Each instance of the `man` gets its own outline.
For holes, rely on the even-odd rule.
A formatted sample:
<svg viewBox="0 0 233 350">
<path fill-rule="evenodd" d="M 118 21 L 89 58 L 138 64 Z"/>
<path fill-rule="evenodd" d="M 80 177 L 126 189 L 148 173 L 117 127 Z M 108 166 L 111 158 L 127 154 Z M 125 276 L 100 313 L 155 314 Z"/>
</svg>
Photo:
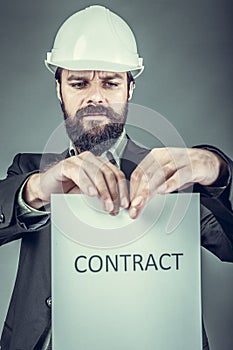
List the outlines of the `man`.
<svg viewBox="0 0 233 350">
<path fill-rule="evenodd" d="M 62 26 L 57 34 L 52 52 L 47 55 L 46 65 L 55 74 L 57 93 L 63 111 L 66 128 L 71 144 L 68 150 L 61 154 L 18 154 L 8 170 L 8 178 L 0 182 L 0 243 L 4 244 L 15 239 L 22 238 L 21 250 L 17 278 L 1 340 L 1 350 L 42 350 L 50 348 L 51 309 L 50 264 L 50 217 L 49 206 L 51 193 L 72 193 L 98 197 L 104 210 L 111 215 L 117 215 L 121 207 L 127 209 L 131 218 L 137 219 L 147 202 L 157 193 L 164 194 L 188 187 L 193 184 L 202 194 L 201 224 L 202 230 L 202 244 L 222 260 L 233 261 L 233 255 L 231 230 L 233 219 L 230 196 L 232 163 L 221 151 L 209 146 L 198 147 L 191 149 L 155 148 L 150 151 L 138 146 L 129 139 L 125 132 L 124 127 L 127 115 L 127 105 L 133 94 L 134 80 L 143 70 L 142 59 L 138 57 L 134 36 L 127 24 L 120 18 L 108 10 L 100 6 L 92 6 L 71 16 Z M 204 336 L 203 348 L 208 349 L 207 340 Z"/>
</svg>

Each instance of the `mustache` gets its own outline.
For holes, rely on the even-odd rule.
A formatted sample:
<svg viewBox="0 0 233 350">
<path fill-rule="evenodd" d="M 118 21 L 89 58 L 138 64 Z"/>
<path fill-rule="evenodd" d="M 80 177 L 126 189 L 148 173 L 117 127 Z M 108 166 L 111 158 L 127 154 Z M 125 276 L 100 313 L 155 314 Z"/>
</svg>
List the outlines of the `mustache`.
<svg viewBox="0 0 233 350">
<path fill-rule="evenodd" d="M 102 105 L 89 105 L 91 106 L 87 106 L 77 111 L 75 115 L 76 118 L 80 119 L 86 116 L 98 115 L 102 115 L 107 117 L 110 119 L 112 119 L 115 113 L 111 107 L 106 107 Z"/>
</svg>

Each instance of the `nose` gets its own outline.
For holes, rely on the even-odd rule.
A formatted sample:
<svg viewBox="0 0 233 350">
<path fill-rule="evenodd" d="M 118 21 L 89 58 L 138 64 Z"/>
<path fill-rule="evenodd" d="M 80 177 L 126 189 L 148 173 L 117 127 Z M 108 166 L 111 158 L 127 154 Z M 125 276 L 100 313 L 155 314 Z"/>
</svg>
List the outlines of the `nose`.
<svg viewBox="0 0 233 350">
<path fill-rule="evenodd" d="M 97 85 L 99 84 L 93 84 L 88 90 L 87 94 L 86 99 L 87 104 L 101 104 L 105 102 L 106 102 L 105 99 L 103 92 L 100 86 Z"/>
</svg>

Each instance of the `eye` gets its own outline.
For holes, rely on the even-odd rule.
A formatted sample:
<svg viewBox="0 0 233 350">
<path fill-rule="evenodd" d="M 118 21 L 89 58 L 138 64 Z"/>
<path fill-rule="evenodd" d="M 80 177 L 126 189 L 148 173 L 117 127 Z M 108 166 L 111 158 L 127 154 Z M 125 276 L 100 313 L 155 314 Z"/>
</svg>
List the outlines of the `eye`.
<svg viewBox="0 0 233 350">
<path fill-rule="evenodd" d="M 105 87 L 110 88 L 118 87 L 118 83 L 113 82 L 109 81 L 107 82 L 105 82 L 104 85 Z"/>
<path fill-rule="evenodd" d="M 85 81 L 78 81 L 80 82 L 76 82 L 71 84 L 72 86 L 73 87 L 77 89 L 81 89 L 87 86 L 87 82 Z"/>
</svg>

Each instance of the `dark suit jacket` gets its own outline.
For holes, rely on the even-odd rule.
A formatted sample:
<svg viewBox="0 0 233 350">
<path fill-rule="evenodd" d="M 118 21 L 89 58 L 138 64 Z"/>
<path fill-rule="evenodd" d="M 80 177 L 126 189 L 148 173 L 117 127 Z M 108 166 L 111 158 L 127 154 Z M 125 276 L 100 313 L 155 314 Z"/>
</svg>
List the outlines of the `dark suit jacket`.
<svg viewBox="0 0 233 350">
<path fill-rule="evenodd" d="M 22 184 L 29 175 L 44 169 L 55 162 L 65 158 L 68 154 L 66 150 L 63 154 L 48 154 L 44 155 L 38 154 L 18 154 L 9 169 L 7 179 L 0 181 L 0 245 L 21 238 L 22 239 L 17 277 L 0 344 L 2 350 L 31 350 L 35 348 L 39 340 L 43 339 L 50 325 L 51 317 L 51 303 L 50 297 L 51 293 L 50 276 L 50 227 L 49 222 L 41 228 L 34 230 L 27 229 L 17 218 L 17 195 Z M 231 183 L 219 198 L 213 198 L 205 189 L 200 186 L 202 206 L 201 211 L 202 245 L 218 256 L 222 260 L 233 261 L 232 237 L 231 232 L 233 225 L 233 218 L 230 199 Z M 121 162 L 121 167 L 128 179 L 136 166 L 145 156 L 149 151 L 139 147 L 129 140 Z M 232 169 L 232 162 L 227 158 L 228 163 Z M 204 344 L 208 343 L 204 333 Z"/>
</svg>

